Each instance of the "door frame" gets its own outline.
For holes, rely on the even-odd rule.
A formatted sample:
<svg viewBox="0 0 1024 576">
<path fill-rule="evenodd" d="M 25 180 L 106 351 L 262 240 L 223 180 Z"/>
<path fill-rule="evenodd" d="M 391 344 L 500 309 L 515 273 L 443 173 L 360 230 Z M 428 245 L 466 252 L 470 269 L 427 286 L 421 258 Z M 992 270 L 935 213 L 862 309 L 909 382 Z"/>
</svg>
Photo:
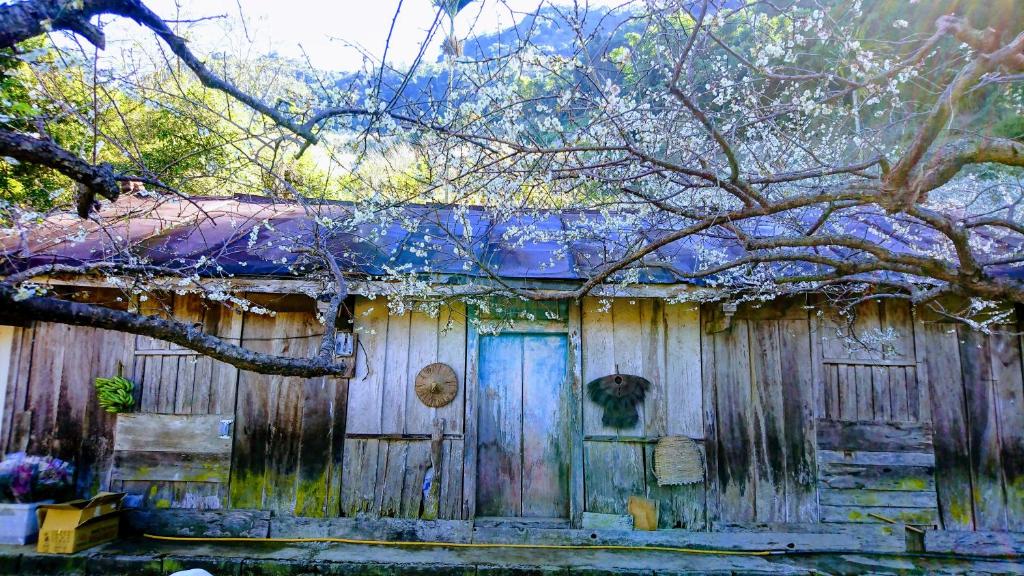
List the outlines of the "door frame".
<svg viewBox="0 0 1024 576">
<path fill-rule="evenodd" d="M 581 525 L 584 499 L 583 468 L 583 414 L 582 391 L 581 308 L 577 302 L 564 303 L 564 318 L 548 320 L 543 313 L 535 315 L 535 320 L 516 322 L 513 327 L 502 327 L 497 333 L 504 334 L 566 334 L 568 343 L 567 378 L 569 385 L 562 397 L 562 413 L 569 416 L 564 425 L 568 435 L 567 443 L 569 458 L 567 464 L 569 477 L 568 492 L 570 526 L 577 528 Z M 472 521 L 475 517 L 477 495 L 478 435 L 478 407 L 480 334 L 476 324 L 487 319 L 475 305 L 467 308 L 467 329 L 464 426 L 463 513 L 463 518 Z"/>
</svg>

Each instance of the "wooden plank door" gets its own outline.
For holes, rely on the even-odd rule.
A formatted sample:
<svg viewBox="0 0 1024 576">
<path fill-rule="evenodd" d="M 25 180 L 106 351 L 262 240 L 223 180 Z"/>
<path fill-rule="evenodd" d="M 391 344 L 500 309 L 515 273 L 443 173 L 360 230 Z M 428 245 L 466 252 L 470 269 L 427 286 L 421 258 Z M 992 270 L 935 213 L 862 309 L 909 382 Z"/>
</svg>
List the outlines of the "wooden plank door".
<svg viewBox="0 0 1024 576">
<path fill-rule="evenodd" d="M 568 339 L 566 334 L 512 334 L 480 336 L 479 341 L 478 410 L 477 516 L 555 518 L 568 518 L 568 454 L 565 429 L 568 415 L 563 405 L 567 383 Z"/>
</svg>

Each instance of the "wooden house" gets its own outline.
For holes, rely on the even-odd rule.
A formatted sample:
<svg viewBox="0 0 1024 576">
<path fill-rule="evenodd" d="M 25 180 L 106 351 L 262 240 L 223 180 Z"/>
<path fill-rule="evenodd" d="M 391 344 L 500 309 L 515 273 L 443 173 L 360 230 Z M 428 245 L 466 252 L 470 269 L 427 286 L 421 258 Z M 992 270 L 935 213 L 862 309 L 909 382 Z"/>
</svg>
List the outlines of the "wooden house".
<svg viewBox="0 0 1024 576">
<path fill-rule="evenodd" d="M 495 301 L 445 304 L 435 311 L 389 308 L 385 288 L 370 280 L 352 283 L 344 317 L 338 320 L 354 371 L 350 378 L 270 377 L 240 370 L 163 341 L 90 328 L 41 323 L 0 327 L 0 448 L 50 454 L 76 462 L 79 491 L 120 490 L 133 495 L 142 509 L 188 511 L 209 522 L 209 511 L 256 511 L 248 518 L 281 519 L 272 535 L 288 535 L 287 526 L 313 526 L 333 518 L 447 520 L 475 526 L 508 524 L 570 529 L 629 514 L 631 496 L 657 502 L 659 530 L 714 531 L 785 525 L 829 529 L 854 524 L 892 524 L 947 531 L 1024 532 L 1024 393 L 1021 338 L 1015 324 L 989 334 L 927 316 L 899 300 L 870 301 L 858 307 L 853 335 L 889 335 L 880 346 L 853 346 L 843 323 L 815 293 L 730 308 L 682 301 L 690 286 L 649 282 L 612 290 L 604 288 L 576 302 Z M 260 268 L 278 256 L 250 256 L 248 277 L 221 277 L 274 315 L 234 309 L 170 289 L 159 298 L 131 302 L 107 279 L 51 278 L 56 289 L 99 303 L 174 315 L 258 351 L 307 357 L 322 333 L 313 297 L 319 281 Z M 593 380 L 616 375 L 637 376 L 649 383 L 631 426 L 610 426 L 586 386 Z M 116 416 L 98 410 L 92 380 L 120 373 L 136 383 L 136 409 Z M 454 373 L 454 394 L 447 403 L 417 392 L 417 375 L 438 362 Z M 206 207 L 237 213 L 259 203 L 211 199 Z M 572 278 L 533 278 L 534 285 L 571 285 Z M 512 263 L 537 246 L 526 245 L 505 259 Z M 675 482 L 665 470 L 689 470 Z M 288 224 L 276 207 L 277 229 Z M 249 230 L 236 232 L 243 245 Z"/>
</svg>

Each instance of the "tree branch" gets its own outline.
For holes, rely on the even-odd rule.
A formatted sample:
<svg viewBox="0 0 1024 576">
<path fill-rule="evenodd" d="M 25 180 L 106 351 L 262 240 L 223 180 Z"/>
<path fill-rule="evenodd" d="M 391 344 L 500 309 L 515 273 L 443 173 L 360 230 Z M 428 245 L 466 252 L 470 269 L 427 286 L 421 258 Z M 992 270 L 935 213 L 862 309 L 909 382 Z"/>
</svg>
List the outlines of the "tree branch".
<svg viewBox="0 0 1024 576">
<path fill-rule="evenodd" d="M 326 361 L 318 357 L 309 359 L 280 356 L 256 352 L 202 332 L 201 325 L 191 324 L 88 304 L 69 301 L 47 296 L 31 296 L 21 300 L 16 289 L 6 285 L 0 285 L 0 317 L 8 321 L 41 321 L 112 330 L 151 337 L 177 344 L 241 369 L 266 374 L 307 377 L 340 376 L 346 373 L 346 364 Z"/>
</svg>

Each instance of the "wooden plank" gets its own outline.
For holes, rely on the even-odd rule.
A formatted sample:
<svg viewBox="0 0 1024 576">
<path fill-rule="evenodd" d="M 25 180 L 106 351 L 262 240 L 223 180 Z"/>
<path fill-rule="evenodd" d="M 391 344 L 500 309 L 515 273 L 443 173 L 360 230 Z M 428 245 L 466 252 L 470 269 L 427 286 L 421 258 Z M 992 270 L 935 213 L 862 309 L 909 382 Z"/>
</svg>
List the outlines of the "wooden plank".
<svg viewBox="0 0 1024 576">
<path fill-rule="evenodd" d="M 748 335 L 748 321 L 734 320 L 731 330 L 713 335 L 716 358 L 724 360 L 716 363 L 715 368 L 718 372 L 716 380 L 719 443 L 718 466 L 721 518 L 726 521 L 750 521 L 755 519 L 755 488 L 752 435 L 751 428 L 753 420 L 750 375 L 750 355 Z"/>
<path fill-rule="evenodd" d="M 933 467 L 844 464 L 830 464 L 820 468 L 820 481 L 823 488 L 840 489 L 856 489 L 910 491 L 936 491 Z"/>
<path fill-rule="evenodd" d="M 636 495 L 643 495 L 645 491 L 644 445 L 606 442 L 585 442 L 586 510 L 592 512 L 615 514 L 626 514 L 628 497 Z"/>
<path fill-rule="evenodd" d="M 271 377 L 268 399 L 271 429 L 266 450 L 266 470 L 263 508 L 283 513 L 294 513 L 297 495 L 300 446 L 302 435 L 302 409 L 304 389 L 304 378 Z M 274 338 L 271 344 L 273 352 L 280 355 L 304 358 L 310 356 L 320 342 L 315 336 L 323 330 L 312 311 L 278 312 L 273 330 Z M 320 420 L 320 435 L 327 438 L 328 432 L 326 423 Z"/>
<path fill-rule="evenodd" d="M 919 317 L 916 309 L 912 309 L 914 353 L 917 364 L 913 370 L 907 369 L 908 393 L 908 402 L 911 418 L 918 421 L 931 422 L 930 407 L 930 387 L 928 379 L 926 335 L 925 324 Z M 910 386 L 912 373 L 913 381 L 916 385 L 916 395 Z"/>
<path fill-rule="evenodd" d="M 16 428 L 15 417 L 26 409 L 26 403 L 28 384 L 31 371 L 33 342 L 35 331 L 32 327 L 15 328 L 16 343 L 15 350 L 15 359 L 12 359 L 12 370 L 9 374 L 8 383 L 8 393 L 3 408 L 5 415 L 5 421 L 8 425 L 0 429 L 0 450 L 13 452 L 20 451 L 14 448 L 14 435 Z M 31 422 L 27 422 L 29 428 L 24 428 L 22 437 L 27 441 Z"/>
<path fill-rule="evenodd" d="M 463 473 L 461 487 L 462 492 L 461 517 L 468 519 L 474 518 L 477 498 L 476 482 L 478 463 L 477 453 L 478 443 L 478 425 L 479 359 L 480 345 L 479 334 L 474 324 L 476 307 L 468 308 L 467 327 L 467 340 L 465 394 L 464 439 L 462 446 Z"/>
<path fill-rule="evenodd" d="M 226 453 L 206 453 L 147 451 L 128 451 L 120 450 L 113 453 L 112 480 L 167 481 L 181 482 L 186 481 L 227 483 L 230 467 L 230 455 Z"/>
<path fill-rule="evenodd" d="M 944 529 L 973 529 L 971 474 L 969 459 L 964 457 L 969 451 L 969 447 L 964 409 L 965 403 L 960 358 L 960 348 L 956 332 L 947 325 L 937 324 L 923 324 L 927 377 L 930 388 L 929 397 L 934 399 L 930 408 L 930 414 L 934 429 L 934 446 L 936 474 L 942 524 Z"/>
<path fill-rule="evenodd" d="M 819 450 L 818 454 L 819 464 L 844 464 L 867 465 L 912 466 L 934 466 L 936 457 L 931 453 L 897 452 L 882 452 L 868 451 L 862 452 Z"/>
<path fill-rule="evenodd" d="M 378 456 L 378 483 L 376 487 L 380 494 L 377 499 L 380 503 L 375 515 L 383 517 L 399 517 L 401 512 L 407 465 L 407 461 L 410 443 L 406 441 L 391 441 L 381 444 L 381 450 L 386 449 L 386 455 Z M 383 469 L 383 477 L 379 476 Z M 422 486 L 416 486 L 417 491 Z"/>
<path fill-rule="evenodd" d="M 917 365 L 913 360 L 887 359 L 872 359 L 842 358 L 844 357 L 834 358 L 826 357 L 822 359 L 823 364 L 834 365 L 863 366 L 872 367 L 904 367 Z"/>
<path fill-rule="evenodd" d="M 477 501 L 476 516 L 520 516 L 522 512 L 522 419 L 523 339 L 515 335 L 490 335 L 480 337 L 479 361 L 478 457 L 476 481 Z"/>
<path fill-rule="evenodd" d="M 815 453 L 816 421 L 814 417 L 815 407 L 814 390 L 817 359 L 812 352 L 810 326 L 807 320 L 780 320 L 781 345 L 780 350 L 780 366 L 782 378 L 782 400 L 784 415 L 782 426 L 786 458 L 786 519 L 790 522 L 817 522 L 816 462 Z"/>
<path fill-rule="evenodd" d="M 617 298 L 612 301 L 614 356 L 614 362 L 613 373 L 629 374 L 645 376 L 643 363 L 644 355 L 643 344 L 641 334 L 641 306 L 637 300 Z M 637 424 L 630 430 L 635 433 L 644 434 L 646 429 L 645 415 L 643 408 L 638 406 L 639 418 Z"/>
<path fill-rule="evenodd" d="M 858 420 L 870 420 L 874 418 L 874 401 L 871 376 L 872 367 L 861 365 L 852 366 L 854 374 L 856 390 L 856 412 Z"/>
<path fill-rule="evenodd" d="M 177 376 L 177 385 L 175 391 L 175 396 L 174 413 L 181 414 L 201 413 L 206 413 L 205 406 L 199 410 L 195 410 L 193 405 L 195 385 L 195 378 L 197 359 L 196 357 L 185 356 L 178 359 L 177 363 L 178 367 Z"/>
<path fill-rule="evenodd" d="M 444 447 L 444 419 L 435 419 L 434 427 L 429 446 L 429 469 L 430 481 L 424 492 L 422 512 L 421 517 L 426 520 L 436 520 L 439 512 L 441 493 L 441 487 L 444 482 L 444 471 L 442 467 L 448 463 L 443 461 Z M 409 516 L 407 513 L 402 515 Z"/>
<path fill-rule="evenodd" d="M 721 518 L 719 475 L 719 441 L 717 411 L 717 389 L 718 385 L 717 362 L 714 343 L 717 336 L 706 337 L 702 328 L 700 332 L 701 344 L 700 349 L 702 402 L 704 427 L 706 476 L 705 505 L 705 515 L 707 524 L 711 526 Z M 702 327 L 705 320 L 713 322 L 718 311 L 709 304 L 700 308 L 700 319 Z"/>
<path fill-rule="evenodd" d="M 839 402 L 839 410 L 838 417 L 841 419 L 852 420 L 856 420 L 860 419 L 858 409 L 858 390 L 855 367 L 850 365 L 838 366 L 838 384 L 840 397 Z"/>
<path fill-rule="evenodd" d="M 819 415 L 824 418 L 837 419 L 840 417 L 839 392 L 839 383 L 838 366 L 831 365 L 823 367 L 824 379 L 824 386 L 823 397 L 819 402 Z"/>
<path fill-rule="evenodd" d="M 330 514 L 327 507 L 332 463 L 333 437 L 333 402 L 336 396 L 335 386 L 342 385 L 338 379 L 320 378 L 306 379 L 300 383 L 303 393 L 300 418 L 301 426 L 298 460 L 298 472 L 296 498 L 294 512 L 297 516 L 326 517 Z"/>
<path fill-rule="evenodd" d="M 424 441 L 408 442 L 400 511 L 398 517 L 411 518 L 425 517 L 428 503 L 427 492 L 424 491 L 425 481 L 429 470 L 433 469 L 432 452 L 432 442 Z M 436 500 L 438 509 L 440 505 L 440 489 L 445 480 L 443 467 L 448 463 L 444 459 L 444 444 L 443 439 L 438 442 L 440 456 L 437 469 L 441 476 L 431 479 L 429 491 L 437 490 Z"/>
<path fill-rule="evenodd" d="M 569 517 L 568 489 L 569 473 L 567 463 L 568 444 L 564 428 L 563 409 L 568 372 L 568 339 L 566 335 L 524 335 L 522 353 L 522 444 L 522 517 Z"/>
<path fill-rule="evenodd" d="M 224 418 L 219 415 L 173 415 L 128 413 L 117 416 L 115 450 L 205 454 L 229 454 L 231 450 L 231 438 L 219 438 L 220 421 Z"/>
<path fill-rule="evenodd" d="M 348 433 L 381 433 L 381 422 L 383 395 L 387 360 L 386 351 L 389 318 L 387 304 L 382 300 L 369 300 L 358 296 L 355 301 L 354 330 L 359 336 L 360 349 L 356 356 L 356 369 L 349 392 L 346 422 Z"/>
<path fill-rule="evenodd" d="M 209 413 L 214 414 L 235 414 L 240 378 L 240 370 L 226 363 L 220 362 L 213 362 L 211 366 L 211 375 Z M 241 342 L 246 318 L 252 316 L 233 309 L 222 308 L 219 314 L 216 333 L 231 342 Z"/>
<path fill-rule="evenodd" d="M 375 505 L 375 490 L 376 484 L 379 441 L 375 439 L 347 439 L 345 443 L 344 456 L 344 478 L 341 484 L 341 508 L 344 516 L 354 516 L 376 510 Z"/>
<path fill-rule="evenodd" d="M 926 531 L 925 536 L 925 551 L 931 553 L 938 553 L 971 556 L 1017 557 L 1024 555 L 1024 534 L 1000 531 L 995 532 L 987 531 Z"/>
<path fill-rule="evenodd" d="M 668 385 L 666 369 L 666 346 L 665 303 L 660 300 L 643 299 L 638 301 L 640 316 L 639 328 L 640 360 L 641 365 L 640 374 L 651 382 L 651 386 L 642 405 L 637 408 L 643 411 L 645 425 L 644 434 L 663 436 L 667 434 L 669 416 L 668 391 Z"/>
<path fill-rule="evenodd" d="M 12 452 L 27 452 L 30 440 L 32 426 L 32 422 L 34 415 L 32 410 L 25 410 L 16 413 L 12 419 L 11 428 L 11 432 L 8 449 Z"/>
<path fill-rule="evenodd" d="M 409 333 L 406 385 L 405 389 L 404 428 L 397 428 L 407 433 L 430 434 L 432 429 L 432 423 L 437 413 L 437 409 L 426 406 L 417 397 L 414 384 L 416 376 L 422 368 L 438 361 L 439 331 L 439 318 L 430 316 L 420 311 L 414 311 L 411 315 Z"/>
<path fill-rule="evenodd" d="M 146 356 L 143 361 L 143 373 L 141 382 L 142 388 L 141 396 L 140 411 L 144 412 L 153 413 L 159 412 L 161 389 L 161 377 L 163 361 L 163 357 L 153 356 Z"/>
<path fill-rule="evenodd" d="M 817 298 L 813 298 L 809 300 L 813 311 L 808 311 L 806 315 L 807 320 L 808 342 L 810 347 L 811 369 L 813 389 L 814 409 L 812 418 L 825 417 L 829 414 L 827 402 L 829 386 L 829 373 L 832 367 L 822 364 L 821 335 L 820 321 L 816 312 L 821 308 Z"/>
<path fill-rule="evenodd" d="M 911 418 L 911 413 L 909 399 L 907 372 L 907 368 L 894 368 L 887 371 L 890 390 L 891 407 L 892 407 L 891 419 L 900 422 L 914 421 L 917 418 Z M 916 387 L 913 387 L 916 396 Z"/>
<path fill-rule="evenodd" d="M 583 436 L 583 408 L 585 400 L 583 388 L 583 353 L 581 340 L 582 330 L 582 309 L 578 303 L 570 303 L 568 310 L 569 380 L 566 390 L 567 399 L 563 403 L 564 409 L 568 412 L 566 420 L 566 434 L 569 458 L 569 518 L 572 526 L 576 527 L 581 526 L 585 505 L 585 488 Z"/>
<path fill-rule="evenodd" d="M 173 412 L 178 414 L 199 413 L 207 413 L 206 407 L 197 410 L 193 409 L 193 400 L 195 384 L 196 357 L 191 355 L 178 357 L 174 405 Z M 204 312 L 201 299 L 193 294 L 186 296 L 175 296 L 173 313 L 177 320 L 193 324 L 202 324 L 204 316 Z M 180 345 L 171 347 L 181 349 Z"/>
<path fill-rule="evenodd" d="M 1004 483 L 1007 529 L 1013 531 L 1024 531 L 1024 382 L 1022 378 L 1020 339 L 1011 333 L 994 333 L 990 336 L 993 361 L 994 393 L 999 434 L 1000 459 Z"/>
<path fill-rule="evenodd" d="M 938 517 L 935 509 L 921 508 L 901 508 L 881 506 L 877 507 L 867 506 L 842 506 L 820 505 L 821 521 L 825 523 L 837 522 L 846 523 L 884 523 L 884 521 L 871 514 L 885 517 L 900 523 L 915 525 L 933 525 L 937 523 Z"/>
<path fill-rule="evenodd" d="M 69 462 L 74 462 L 78 468 L 89 473 L 92 463 L 82 458 L 82 447 L 89 418 L 95 415 L 88 412 L 90 401 L 95 395 L 92 373 L 95 369 L 101 334 L 95 329 L 75 326 L 68 331 L 68 341 L 52 344 L 66 347 L 63 357 L 64 366 L 61 372 L 61 378 L 57 384 L 57 400 L 53 426 L 51 431 L 52 437 L 48 453 Z M 72 341 L 75 345 L 67 345 Z"/>
<path fill-rule="evenodd" d="M 820 501 L 821 505 L 840 506 L 860 506 L 908 508 L 922 508 L 937 509 L 937 494 L 932 491 L 879 491 L 857 488 L 859 489 L 835 489 L 823 490 L 820 495 Z"/>
<path fill-rule="evenodd" d="M 442 311 L 438 320 L 437 361 L 451 366 L 455 373 L 459 386 L 455 397 L 451 403 L 433 411 L 433 418 L 442 418 L 445 422 L 445 430 L 450 433 L 459 434 L 463 433 L 467 381 L 466 374 L 467 340 L 467 323 L 466 308 L 464 304 L 456 302 L 449 305 Z"/>
<path fill-rule="evenodd" d="M 870 372 L 874 420 L 885 422 L 893 420 L 893 410 L 888 369 L 884 367 L 872 366 Z"/>
<path fill-rule="evenodd" d="M 163 357 L 160 364 L 159 381 L 156 410 L 157 413 L 172 414 L 175 412 L 175 402 L 177 386 L 178 364 L 178 357 Z"/>
<path fill-rule="evenodd" d="M 17 366 L 16 354 L 15 327 L 11 326 L 0 326 L 0 451 L 3 450 L 4 431 L 9 423 L 7 405 L 9 391 L 13 397 L 13 388 L 10 384 L 10 379 L 11 368 Z"/>
<path fill-rule="evenodd" d="M 27 449 L 31 452 L 49 454 L 52 443 L 60 386 L 63 379 L 64 355 L 69 348 L 63 344 L 70 341 L 70 326 L 56 324 L 36 324 L 36 338 L 33 348 L 33 367 L 29 375 L 27 405 L 32 411 L 32 425 Z"/>
<path fill-rule="evenodd" d="M 80 469 L 76 481 L 80 494 L 94 494 L 101 491 L 109 490 L 110 475 L 113 468 L 113 450 L 115 438 L 116 415 L 107 413 L 99 407 L 97 395 L 90 393 L 88 407 L 89 418 L 86 428 L 87 441 L 83 443 L 80 460 L 91 464 L 86 468 Z M 135 377 L 132 373 L 134 335 L 111 331 L 99 330 L 98 346 L 96 351 L 94 368 L 98 374 L 120 374 L 129 379 Z"/>
<path fill-rule="evenodd" d="M 238 380 L 231 480 L 230 500 L 232 508 L 259 508 L 263 506 L 266 469 L 266 452 L 270 434 L 271 414 L 269 400 L 271 377 L 247 371 L 239 371 Z M 244 321 L 242 336 L 243 345 L 255 351 L 267 353 L 273 350 L 275 318 L 266 316 L 247 314 Z"/>
<path fill-rule="evenodd" d="M 958 326 L 958 334 L 960 341 L 960 355 L 967 413 L 969 452 L 968 456 L 972 475 L 972 492 L 975 528 L 981 530 L 1005 530 L 1006 520 L 1002 499 L 1001 464 L 999 459 L 998 428 L 993 387 L 992 354 L 988 335 L 972 330 L 966 326 Z"/>
<path fill-rule="evenodd" d="M 379 368 L 384 372 L 382 400 L 380 418 L 381 422 L 379 433 L 397 433 L 406 432 L 405 427 L 409 390 L 412 386 L 410 379 L 409 357 L 411 341 L 411 322 L 413 314 L 408 312 L 402 316 L 393 315 L 389 318 L 385 348 L 386 360 Z M 428 429 L 416 431 L 422 433 L 430 433 Z M 413 400 L 417 401 L 413 393 Z"/>
<path fill-rule="evenodd" d="M 348 406 L 349 380 L 337 378 L 333 380 L 334 395 L 330 407 L 331 424 L 330 439 L 331 446 L 330 467 L 330 477 L 327 495 L 326 517 L 339 516 L 343 514 L 341 497 L 344 475 L 344 460 L 346 419 Z"/>
<path fill-rule="evenodd" d="M 817 421 L 817 440 L 819 449 L 839 451 L 888 452 L 932 452 L 932 430 L 929 424 L 905 422 L 871 422 L 839 421 L 823 419 Z"/>
<path fill-rule="evenodd" d="M 104 477 L 109 471 L 109 460 L 114 438 L 113 428 L 115 416 L 101 409 L 95 392 L 94 379 L 97 375 L 113 376 L 118 374 L 118 362 L 124 358 L 122 348 L 126 339 L 123 333 L 80 327 L 72 329 L 76 350 L 66 352 L 62 388 L 55 431 L 56 440 L 52 454 L 75 463 L 76 467 L 76 494 L 93 494 L 104 482 Z"/>
<path fill-rule="evenodd" d="M 417 519 L 395 518 L 341 518 L 317 519 L 275 516 L 271 518 L 270 535 L 275 538 L 323 538 L 327 537 L 355 539 L 359 540 L 468 543 L 472 541 L 473 527 L 472 522 L 444 520 L 424 522 Z M 388 570 L 377 565 L 372 570 Z M 429 570 L 436 570 L 438 565 L 430 565 Z M 323 571 L 323 566 L 315 569 Z"/>
<path fill-rule="evenodd" d="M 778 320 L 751 321 L 751 382 L 753 389 L 751 397 L 753 424 L 752 446 L 755 470 L 754 476 L 755 518 L 759 521 L 784 521 L 786 517 L 786 482 L 788 458 L 786 452 L 787 446 L 783 437 L 783 420 L 785 416 L 782 395 L 782 376 L 779 355 L 780 342 Z"/>
<path fill-rule="evenodd" d="M 615 372 L 614 325 L 612 310 L 604 310 L 600 301 L 595 298 L 584 298 L 582 305 L 582 346 L 583 382 L 584 386 L 592 380 Z M 584 434 L 613 434 L 618 431 L 602 424 L 603 409 L 587 397 L 583 403 L 583 416 Z"/>
<path fill-rule="evenodd" d="M 463 467 L 459 464 L 464 462 L 464 441 L 460 440 L 445 440 L 445 452 L 441 463 L 448 462 L 453 464 L 441 467 L 444 473 L 444 481 L 441 487 L 439 517 L 443 519 L 463 519 L 464 489 L 463 491 L 464 473 Z M 471 494 L 470 499 L 476 500 Z"/>
<path fill-rule="evenodd" d="M 667 429 L 667 435 L 681 435 L 696 439 L 705 438 L 703 417 L 701 364 L 698 360 L 701 356 L 701 340 L 700 311 L 698 306 L 688 303 L 665 303 L 666 344 L 666 379 L 665 404 L 670 410 Z"/>
</svg>

